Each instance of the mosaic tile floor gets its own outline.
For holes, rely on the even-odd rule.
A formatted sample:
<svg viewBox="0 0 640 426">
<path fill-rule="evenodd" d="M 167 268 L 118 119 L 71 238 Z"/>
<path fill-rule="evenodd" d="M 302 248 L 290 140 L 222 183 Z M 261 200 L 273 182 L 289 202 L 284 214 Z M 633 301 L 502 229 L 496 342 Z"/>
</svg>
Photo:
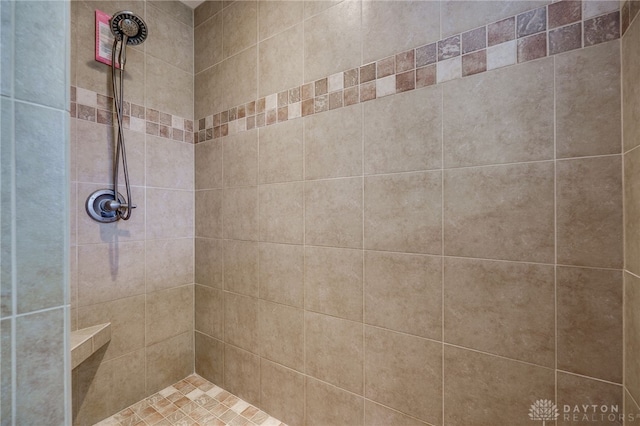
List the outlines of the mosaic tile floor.
<svg viewBox="0 0 640 426">
<path fill-rule="evenodd" d="M 96 426 L 163 426 L 167 425 L 212 426 L 255 426 L 287 426 L 273 417 L 197 375 L 194 374 L 127 408 L 95 425 Z"/>
</svg>

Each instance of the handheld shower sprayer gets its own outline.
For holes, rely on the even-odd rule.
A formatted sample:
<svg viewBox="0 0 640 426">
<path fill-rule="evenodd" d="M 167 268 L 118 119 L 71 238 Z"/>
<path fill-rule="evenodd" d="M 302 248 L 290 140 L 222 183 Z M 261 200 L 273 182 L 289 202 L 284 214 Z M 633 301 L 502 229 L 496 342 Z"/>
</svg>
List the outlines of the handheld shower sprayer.
<svg viewBox="0 0 640 426">
<path fill-rule="evenodd" d="M 136 207 L 131 201 L 131 193 L 127 163 L 123 127 L 124 89 L 124 69 L 126 61 L 126 45 L 139 45 L 144 42 L 148 33 L 146 24 L 141 18 L 129 11 L 116 12 L 110 20 L 111 31 L 114 36 L 111 71 L 113 95 L 116 117 L 117 135 L 114 147 L 113 170 L 113 190 L 103 189 L 96 191 L 89 196 L 86 202 L 86 212 L 95 220 L 101 222 L 112 222 L 120 219 L 127 220 L 131 217 L 132 209 Z M 118 184 L 120 157 L 122 157 L 122 162 L 126 193 L 126 199 L 118 191 Z"/>
</svg>

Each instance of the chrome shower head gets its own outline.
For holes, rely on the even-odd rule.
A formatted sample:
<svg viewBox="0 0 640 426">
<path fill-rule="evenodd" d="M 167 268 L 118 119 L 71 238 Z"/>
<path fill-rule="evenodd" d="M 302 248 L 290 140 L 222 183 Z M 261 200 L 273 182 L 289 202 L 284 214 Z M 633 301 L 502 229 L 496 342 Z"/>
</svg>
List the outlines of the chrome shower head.
<svg viewBox="0 0 640 426">
<path fill-rule="evenodd" d="M 113 15 L 110 22 L 111 31 L 118 40 L 122 40 L 126 37 L 126 44 L 137 45 L 144 42 L 148 33 L 146 24 L 141 18 L 129 11 L 120 11 Z"/>
</svg>

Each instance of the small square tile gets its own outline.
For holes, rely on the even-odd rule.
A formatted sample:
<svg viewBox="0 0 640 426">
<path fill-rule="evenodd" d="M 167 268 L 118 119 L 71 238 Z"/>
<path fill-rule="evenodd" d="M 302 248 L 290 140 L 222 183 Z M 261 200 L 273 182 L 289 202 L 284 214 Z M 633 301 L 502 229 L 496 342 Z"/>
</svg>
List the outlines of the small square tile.
<svg viewBox="0 0 640 426">
<path fill-rule="evenodd" d="M 299 118 L 302 115 L 301 102 L 297 102 L 293 103 L 288 104 L 288 115 L 289 119 Z"/>
<path fill-rule="evenodd" d="M 287 121 L 288 119 L 288 106 L 284 106 L 279 108 L 277 113 L 278 117 L 278 120 L 276 121 L 280 122 Z"/>
<path fill-rule="evenodd" d="M 364 102 L 370 100 L 376 99 L 376 81 L 370 81 L 365 83 L 360 84 L 360 102 Z"/>
<path fill-rule="evenodd" d="M 205 117 L 205 127 L 203 128 L 210 128 L 214 126 L 214 118 L 211 114 L 210 116 Z"/>
<path fill-rule="evenodd" d="M 344 72 L 344 88 L 348 88 L 350 87 L 357 86 L 359 83 L 359 68 L 355 68 Z"/>
<path fill-rule="evenodd" d="M 342 90 L 344 87 L 344 77 L 342 71 L 341 73 L 337 73 L 330 76 L 329 75 L 328 82 L 328 92 L 330 93 L 335 91 Z"/>
<path fill-rule="evenodd" d="M 465 55 L 463 55 L 462 60 L 462 76 L 468 76 L 487 71 L 487 64 L 486 49 L 482 50 Z"/>
<path fill-rule="evenodd" d="M 240 119 L 246 117 L 246 109 L 245 105 L 240 105 L 242 106 L 237 107 L 237 118 Z"/>
<path fill-rule="evenodd" d="M 428 66 L 416 69 L 416 89 L 419 88 L 425 87 L 436 84 L 436 63 Z"/>
<path fill-rule="evenodd" d="M 76 87 L 74 86 L 70 86 L 70 101 L 72 102 L 76 102 Z"/>
<path fill-rule="evenodd" d="M 256 114 L 264 113 L 265 112 L 266 104 L 266 100 L 265 98 L 261 98 L 256 101 L 255 110 Z"/>
<path fill-rule="evenodd" d="M 396 75 L 396 93 L 399 93 L 415 89 L 415 83 L 416 75 L 415 70 L 405 72 Z"/>
<path fill-rule="evenodd" d="M 227 123 L 220 125 L 221 133 L 221 137 L 224 137 L 228 135 L 228 125 Z"/>
<path fill-rule="evenodd" d="M 176 141 L 180 141 L 180 142 L 184 141 L 184 131 L 180 129 L 172 128 L 172 139 Z"/>
<path fill-rule="evenodd" d="M 202 142 L 206 140 L 206 130 L 200 130 L 198 133 L 198 139 L 201 143 Z M 219 129 L 219 126 L 215 127 Z"/>
<path fill-rule="evenodd" d="M 584 22 L 584 45 L 585 47 L 594 45 L 608 41 L 618 39 L 620 36 L 620 13 L 618 11 L 591 19 Z"/>
<path fill-rule="evenodd" d="M 408 51 L 397 54 L 395 60 L 396 64 L 396 68 L 395 72 L 399 73 L 415 69 L 415 52 L 413 49 Z"/>
<path fill-rule="evenodd" d="M 390 76 L 376 79 L 376 97 L 379 98 L 386 96 L 391 95 L 396 93 L 396 75 L 388 75 Z"/>
<path fill-rule="evenodd" d="M 220 113 L 213 115 L 213 127 L 220 126 L 221 122 L 221 113 Z M 206 129 L 208 127 L 212 127 L 210 126 L 206 126 L 202 129 Z"/>
<path fill-rule="evenodd" d="M 546 30 L 546 7 L 542 7 L 521 14 L 517 16 L 517 34 L 518 38 L 527 36 L 541 32 Z"/>
<path fill-rule="evenodd" d="M 415 55 L 416 67 L 422 67 L 428 65 L 433 64 L 437 62 L 437 47 L 436 43 L 431 43 L 433 44 L 425 45 L 415 49 Z"/>
<path fill-rule="evenodd" d="M 147 121 L 146 126 L 146 134 L 152 135 L 156 135 L 156 137 L 159 133 L 159 125 L 156 123 L 154 123 Z"/>
<path fill-rule="evenodd" d="M 278 95 L 276 93 L 266 96 L 265 101 L 265 107 L 266 111 L 277 108 L 278 104 Z"/>
<path fill-rule="evenodd" d="M 95 122 L 96 120 L 96 108 L 84 105 L 78 104 L 77 105 L 77 117 L 80 119 L 88 121 Z"/>
<path fill-rule="evenodd" d="M 206 129 L 205 134 L 205 140 L 208 140 L 206 141 L 213 139 L 213 129 Z M 227 126 L 226 124 L 223 126 Z"/>
<path fill-rule="evenodd" d="M 547 55 L 547 46 L 546 33 L 542 33 L 519 39 L 517 48 L 518 50 L 517 59 L 518 57 L 518 63 L 520 63 L 544 57 Z"/>
<path fill-rule="evenodd" d="M 578 23 L 556 29 L 549 31 L 549 55 L 553 55 L 572 50 L 582 48 L 582 25 L 579 21 Z"/>
<path fill-rule="evenodd" d="M 247 103 L 245 108 L 246 110 L 246 115 L 249 116 L 255 115 L 256 111 L 256 101 L 252 101 L 252 102 Z"/>
<path fill-rule="evenodd" d="M 279 93 L 278 94 L 278 108 L 288 105 L 288 91 L 284 91 Z"/>
<path fill-rule="evenodd" d="M 229 112 L 228 110 L 226 111 L 221 112 L 221 124 L 228 123 L 229 119 Z"/>
<path fill-rule="evenodd" d="M 194 133 L 192 132 L 185 132 L 184 137 L 184 142 L 187 143 L 195 143 L 194 138 Z"/>
<path fill-rule="evenodd" d="M 247 117 L 247 122 L 246 120 L 247 126 L 247 130 L 250 130 L 256 127 L 256 116 L 254 115 Z"/>
<path fill-rule="evenodd" d="M 548 5 L 548 23 L 549 29 L 551 29 L 577 22 L 581 20 L 582 16 L 582 1 L 564 0 Z"/>
<path fill-rule="evenodd" d="M 130 124 L 129 128 L 134 131 L 144 133 L 146 128 L 146 121 L 143 119 L 138 118 L 134 117 L 130 117 L 129 122 L 131 123 Z"/>
<path fill-rule="evenodd" d="M 79 104 L 96 107 L 97 105 L 97 98 L 96 93 L 79 87 L 76 87 L 76 102 Z"/>
<path fill-rule="evenodd" d="M 193 136 L 193 143 L 197 144 L 197 142 L 198 144 L 200 140 L 199 137 L 199 133 L 194 133 Z"/>
<path fill-rule="evenodd" d="M 446 60 L 437 62 L 437 81 L 438 83 L 447 81 L 462 77 L 461 76 L 462 70 L 462 65 L 461 58 L 460 56 Z"/>
<path fill-rule="evenodd" d="M 476 51 L 482 49 L 486 48 L 486 27 L 482 27 L 463 33 L 461 38 L 462 48 L 462 53 L 464 54 Z"/>
<path fill-rule="evenodd" d="M 314 91 L 314 83 L 307 83 L 302 86 L 301 91 L 301 99 L 302 101 L 306 100 L 311 99 L 315 96 Z"/>
<path fill-rule="evenodd" d="M 205 123 L 205 118 L 201 118 L 203 119 L 199 119 L 198 123 L 198 130 L 204 130 L 206 128 Z"/>
<path fill-rule="evenodd" d="M 234 107 L 229 110 L 229 122 L 233 121 L 237 119 L 237 108 Z"/>
<path fill-rule="evenodd" d="M 184 130 L 184 119 L 176 116 L 172 116 L 172 120 L 171 127 L 176 128 L 182 130 Z M 133 104 L 131 104 L 131 110 L 132 116 L 135 114 L 133 113 L 137 106 Z"/>
<path fill-rule="evenodd" d="M 96 97 L 97 107 L 105 109 L 111 108 L 113 104 L 113 98 L 109 97 L 99 94 L 97 94 Z"/>
<path fill-rule="evenodd" d="M 193 124 L 194 124 L 192 120 L 184 119 L 184 130 L 187 132 L 193 132 Z"/>
<path fill-rule="evenodd" d="M 302 101 L 301 100 L 301 89 L 299 86 L 289 90 L 289 104 L 291 104 Z"/>
<path fill-rule="evenodd" d="M 314 113 L 324 112 L 329 110 L 328 94 L 322 94 L 324 95 L 317 96 L 315 97 L 314 108 Z"/>
<path fill-rule="evenodd" d="M 391 56 L 383 59 L 376 62 L 376 78 L 379 79 L 391 75 L 395 73 L 395 56 Z"/>
<path fill-rule="evenodd" d="M 159 113 L 157 110 L 149 108 L 147 108 L 146 111 L 146 120 L 149 121 L 157 123 L 159 120 Z"/>
<path fill-rule="evenodd" d="M 133 104 L 131 104 L 131 116 L 137 118 L 144 119 L 146 114 L 145 107 L 139 105 Z M 111 107 L 107 108 L 110 109 L 110 108 Z"/>
<path fill-rule="evenodd" d="M 339 91 L 333 92 L 329 94 L 329 108 L 330 110 L 339 108 L 343 106 L 343 91 L 341 90 Z"/>
<path fill-rule="evenodd" d="M 73 103 L 70 103 L 70 117 L 72 118 L 76 118 L 77 116 L 77 105 L 75 102 L 71 102 Z"/>
<path fill-rule="evenodd" d="M 438 61 L 442 61 L 448 59 L 459 56 L 460 54 L 460 35 L 456 35 L 443 40 L 438 41 Z"/>
<path fill-rule="evenodd" d="M 371 63 L 360 67 L 359 74 L 360 72 L 360 83 L 365 83 L 376 79 L 376 63 Z"/>
<path fill-rule="evenodd" d="M 344 90 L 344 105 L 347 106 L 351 105 L 356 104 L 359 102 L 359 87 L 357 84 L 356 86 L 350 87 Z"/>
<path fill-rule="evenodd" d="M 271 125 L 277 122 L 277 110 L 275 109 L 268 109 L 266 113 L 266 125 Z"/>
<path fill-rule="evenodd" d="M 487 70 L 495 69 L 515 64 L 517 61 L 517 43 L 516 39 L 493 46 L 487 48 Z"/>
<path fill-rule="evenodd" d="M 112 123 L 112 115 L 111 111 L 107 111 L 99 109 L 97 109 L 96 112 L 96 119 L 98 123 L 103 124 L 111 125 Z"/>
<path fill-rule="evenodd" d="M 266 114 L 264 113 L 260 113 L 255 116 L 256 117 L 255 122 L 256 120 L 256 126 L 257 128 L 264 127 L 266 124 Z"/>
<path fill-rule="evenodd" d="M 160 125 L 159 128 L 159 136 L 165 138 L 170 138 L 171 136 L 171 128 L 167 126 L 163 125 Z"/>
<path fill-rule="evenodd" d="M 327 78 L 326 78 L 315 81 L 315 96 L 323 95 L 327 93 L 328 93 L 328 83 Z"/>
<path fill-rule="evenodd" d="M 314 100 L 312 97 L 311 99 L 307 99 L 302 101 L 301 108 L 303 117 L 306 116 L 314 114 Z"/>
<path fill-rule="evenodd" d="M 160 112 L 159 116 L 159 120 L 160 124 L 167 126 L 171 126 L 172 124 L 172 118 L 171 114 Z"/>
</svg>

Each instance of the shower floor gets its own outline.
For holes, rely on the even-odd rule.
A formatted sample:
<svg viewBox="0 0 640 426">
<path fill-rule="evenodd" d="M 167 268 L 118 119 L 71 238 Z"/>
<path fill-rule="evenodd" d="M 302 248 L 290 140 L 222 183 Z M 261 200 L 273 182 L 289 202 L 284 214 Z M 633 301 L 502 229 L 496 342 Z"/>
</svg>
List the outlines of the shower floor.
<svg viewBox="0 0 640 426">
<path fill-rule="evenodd" d="M 184 425 L 195 426 L 199 425 L 214 426 L 252 426 L 256 425 L 265 426 L 286 426 L 285 424 L 241 399 L 197 375 L 194 374 L 182 380 L 100 422 L 94 426 L 146 426 Z"/>
</svg>

